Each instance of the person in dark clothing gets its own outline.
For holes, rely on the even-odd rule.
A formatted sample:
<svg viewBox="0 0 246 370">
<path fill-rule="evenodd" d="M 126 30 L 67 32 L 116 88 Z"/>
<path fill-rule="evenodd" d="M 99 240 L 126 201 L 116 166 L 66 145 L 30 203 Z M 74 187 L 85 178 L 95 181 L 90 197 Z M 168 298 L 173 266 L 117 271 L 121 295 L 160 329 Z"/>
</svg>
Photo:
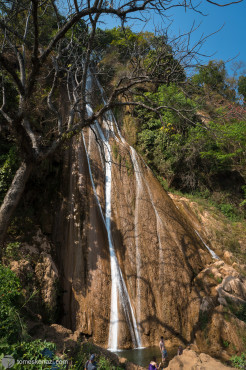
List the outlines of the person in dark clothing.
<svg viewBox="0 0 246 370">
<path fill-rule="evenodd" d="M 177 355 L 182 355 L 183 354 L 183 350 L 182 346 L 179 346 L 178 349 Z"/>
<path fill-rule="evenodd" d="M 97 364 L 95 360 L 95 354 L 92 354 L 90 358 L 91 359 L 87 361 L 85 365 L 85 370 L 96 370 L 97 368 Z"/>
</svg>

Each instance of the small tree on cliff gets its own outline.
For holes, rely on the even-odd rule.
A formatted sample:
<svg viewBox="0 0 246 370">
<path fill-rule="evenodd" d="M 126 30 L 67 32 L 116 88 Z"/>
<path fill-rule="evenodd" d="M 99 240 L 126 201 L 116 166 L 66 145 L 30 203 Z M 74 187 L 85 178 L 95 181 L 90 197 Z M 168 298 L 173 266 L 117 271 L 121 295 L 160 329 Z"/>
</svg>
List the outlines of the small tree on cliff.
<svg viewBox="0 0 246 370">
<path fill-rule="evenodd" d="M 144 15 L 151 11 L 155 11 L 164 16 L 167 9 L 177 6 L 188 6 L 186 1 L 164 0 L 109 1 L 99 0 L 90 1 L 20 0 L 0 1 L 0 27 L 2 31 L 0 37 L 1 47 L 0 56 L 2 95 L 2 103 L 0 109 L 2 117 L 0 123 L 2 128 L 10 132 L 16 143 L 20 154 L 20 166 L 15 175 L 1 206 L 0 213 L 0 244 L 2 244 L 9 222 L 25 188 L 26 183 L 33 169 L 48 157 L 52 156 L 63 141 L 69 139 L 84 127 L 90 125 L 97 119 L 119 102 L 118 97 L 130 90 L 135 86 L 155 81 L 166 82 L 166 75 L 157 73 L 160 65 L 165 69 L 169 62 L 169 73 L 177 73 L 177 64 L 174 58 L 170 58 L 170 49 L 164 43 L 157 45 L 155 58 L 145 64 L 140 57 L 133 55 L 131 72 L 119 79 L 107 102 L 103 107 L 99 107 L 90 117 L 87 113 L 88 91 L 87 85 L 90 63 L 93 58 L 97 25 L 100 18 L 105 15 L 118 18 L 123 25 L 128 18 L 140 18 L 144 21 Z M 9 109 L 6 99 L 8 83 L 15 92 L 15 104 Z M 190 56 L 195 52 L 186 49 L 185 52 L 179 51 L 180 60 L 184 60 L 185 54 Z M 121 104 L 138 104 L 138 102 L 125 102 Z M 189 7 L 193 8 L 191 1 Z"/>
</svg>

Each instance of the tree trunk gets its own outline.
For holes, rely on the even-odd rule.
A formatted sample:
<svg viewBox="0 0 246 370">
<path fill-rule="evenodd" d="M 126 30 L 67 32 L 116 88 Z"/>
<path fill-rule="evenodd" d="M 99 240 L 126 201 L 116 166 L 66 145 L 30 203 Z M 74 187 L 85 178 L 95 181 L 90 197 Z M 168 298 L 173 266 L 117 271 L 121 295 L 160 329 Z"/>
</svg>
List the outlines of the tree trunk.
<svg viewBox="0 0 246 370">
<path fill-rule="evenodd" d="M 33 163 L 27 163 L 23 161 L 20 166 L 16 173 L 8 191 L 4 199 L 0 209 L 0 254 L 2 249 L 4 240 L 6 233 L 8 227 L 12 216 L 19 202 L 25 188 L 26 183 L 28 179 L 33 168 Z"/>
</svg>

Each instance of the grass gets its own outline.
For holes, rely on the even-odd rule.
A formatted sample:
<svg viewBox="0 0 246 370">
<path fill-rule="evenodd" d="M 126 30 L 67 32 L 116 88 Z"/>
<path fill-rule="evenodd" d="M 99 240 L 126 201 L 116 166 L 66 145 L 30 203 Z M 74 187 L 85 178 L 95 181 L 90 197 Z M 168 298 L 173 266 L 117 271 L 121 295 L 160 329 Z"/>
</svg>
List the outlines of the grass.
<svg viewBox="0 0 246 370">
<path fill-rule="evenodd" d="M 168 188 L 165 180 L 158 177 L 158 179 L 164 189 L 175 195 L 188 199 L 188 205 L 201 223 L 202 226 L 206 228 L 210 235 L 209 236 L 211 242 L 216 248 L 222 252 L 221 254 L 226 251 L 233 253 L 234 260 L 240 263 L 244 264 L 246 259 L 246 248 L 242 249 L 242 245 L 246 245 L 245 231 L 246 229 L 246 221 L 240 212 L 236 213 L 235 209 L 230 204 L 222 203 L 221 204 L 215 203 L 213 199 L 207 198 L 207 194 L 196 193 L 192 194 L 188 194 Z M 204 221 L 204 215 L 208 222 Z M 192 206 L 191 202 L 194 203 L 196 204 Z M 242 272 L 244 276 L 246 273 Z"/>
</svg>

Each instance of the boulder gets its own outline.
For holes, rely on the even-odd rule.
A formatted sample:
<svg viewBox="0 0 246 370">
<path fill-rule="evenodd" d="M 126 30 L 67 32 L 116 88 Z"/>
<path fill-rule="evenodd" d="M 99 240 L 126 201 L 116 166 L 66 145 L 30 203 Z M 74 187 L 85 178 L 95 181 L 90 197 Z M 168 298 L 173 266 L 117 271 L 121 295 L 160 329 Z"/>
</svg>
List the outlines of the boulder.
<svg viewBox="0 0 246 370">
<path fill-rule="evenodd" d="M 234 369 L 231 367 L 227 366 L 223 364 L 219 361 L 204 353 L 199 354 L 192 350 L 186 350 L 188 349 L 184 350 L 182 355 L 178 356 L 176 356 L 170 361 L 168 366 L 167 369 L 172 370 L 207 370 L 221 370 Z"/>
</svg>

